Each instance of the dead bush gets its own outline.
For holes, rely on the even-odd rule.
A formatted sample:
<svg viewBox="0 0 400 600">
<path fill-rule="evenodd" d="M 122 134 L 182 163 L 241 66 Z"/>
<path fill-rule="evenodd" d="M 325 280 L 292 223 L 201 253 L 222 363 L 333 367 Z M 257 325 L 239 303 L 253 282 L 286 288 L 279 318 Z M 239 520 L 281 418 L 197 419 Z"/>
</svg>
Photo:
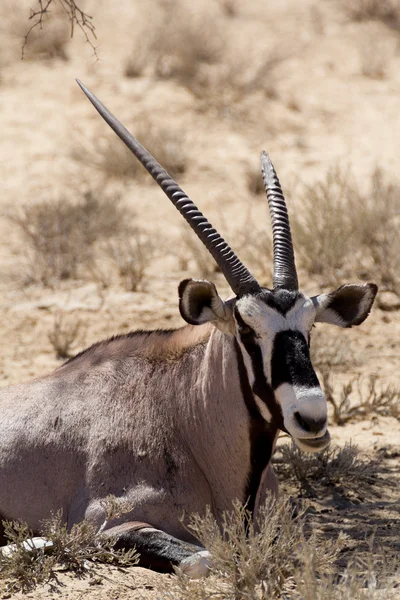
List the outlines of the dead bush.
<svg viewBox="0 0 400 600">
<path fill-rule="evenodd" d="M 67 317 L 65 314 L 59 313 L 54 316 L 52 329 L 49 331 L 48 336 L 50 342 L 56 354 L 57 359 L 67 359 L 71 357 L 71 351 L 75 344 L 82 340 L 83 336 L 83 326 L 81 320 L 75 318 Z"/>
<path fill-rule="evenodd" d="M 313 535 L 306 539 L 301 516 L 295 516 L 293 508 L 288 500 L 273 501 L 270 497 L 260 510 L 256 527 L 251 523 L 251 519 L 245 508 L 237 502 L 232 510 L 223 514 L 221 526 L 217 522 L 209 509 L 203 517 L 193 515 L 189 528 L 207 549 L 211 552 L 213 559 L 211 574 L 207 579 L 193 580 L 178 572 L 172 587 L 163 597 L 178 600 L 190 600 L 207 598 L 244 600 L 251 598 L 269 599 L 285 597 L 293 586 L 293 577 L 299 565 L 299 558 L 303 552 L 307 552 L 317 543 Z M 315 554 L 315 565 L 318 576 L 330 571 L 336 556 L 344 542 L 340 537 L 335 543 L 319 541 L 318 550 Z"/>
<path fill-rule="evenodd" d="M 358 243 L 354 244 L 354 225 L 351 216 L 355 208 L 361 204 L 361 197 L 348 172 L 337 167 L 327 172 L 325 179 L 307 187 L 301 195 L 301 202 L 303 210 L 294 212 L 291 218 L 295 247 L 302 264 L 311 276 L 317 276 L 324 279 L 324 284 L 335 283 L 345 275 L 349 257 Z"/>
<path fill-rule="evenodd" d="M 204 111 L 211 109 L 216 110 L 221 116 L 236 114 L 247 97 L 253 94 L 260 93 L 272 100 L 278 96 L 278 79 L 279 67 L 288 57 L 288 50 L 281 45 L 263 49 L 251 57 L 251 50 L 244 48 L 238 50 L 236 41 L 226 48 L 222 61 L 215 64 L 201 64 L 191 77 L 187 77 L 180 82 L 190 90 L 197 100 L 199 110 Z"/>
<path fill-rule="evenodd" d="M 106 176 L 118 178 L 133 178 L 146 175 L 146 180 L 148 176 L 144 168 L 123 143 L 112 133 L 104 133 L 87 142 L 77 141 L 73 142 L 71 154 L 74 159 L 85 164 L 97 168 Z M 147 114 L 137 117 L 135 125 L 130 128 L 135 136 L 169 173 L 173 178 L 186 171 L 188 160 L 188 147 L 184 134 L 170 125 L 166 126 L 160 126 Z"/>
<path fill-rule="evenodd" d="M 152 44 L 151 51 L 153 58 L 155 73 L 160 78 L 176 78 L 183 83 L 192 79 L 201 64 L 212 64 L 217 62 L 221 56 L 223 50 L 224 40 L 221 29 L 222 23 L 217 10 L 213 10 L 211 3 L 204 6 L 189 3 L 182 0 L 168 0 L 161 4 L 158 20 L 154 21 L 156 31 L 151 38 Z"/>
<path fill-rule="evenodd" d="M 10 220 L 20 229 L 27 253 L 27 281 L 53 286 L 59 281 L 78 277 L 79 271 L 92 263 L 94 259 L 94 246 L 97 241 L 106 239 L 126 229 L 131 221 L 125 207 L 115 198 L 111 201 L 99 192 L 86 192 L 78 201 L 72 201 L 66 197 L 50 200 L 43 200 L 31 205 L 26 205 L 9 215 Z"/>
<path fill-rule="evenodd" d="M 319 487 L 330 487 L 340 485 L 348 489 L 359 489 L 364 486 L 372 484 L 376 482 L 378 470 L 378 462 L 372 459 L 360 458 L 357 446 L 347 443 L 343 448 L 331 446 L 321 452 L 313 454 L 304 453 L 293 443 L 279 446 L 274 462 L 280 475 L 285 479 L 294 480 L 309 495 L 315 495 L 315 489 Z"/>
<path fill-rule="evenodd" d="M 81 575 L 92 573 L 96 571 L 96 564 L 105 563 L 123 566 L 130 566 L 138 563 L 138 554 L 132 550 L 126 551 L 113 549 L 114 540 L 103 536 L 99 534 L 93 524 L 85 521 L 73 526 L 68 532 L 60 511 L 43 523 L 43 529 L 41 533 L 43 542 L 51 542 L 37 547 L 33 534 L 25 523 L 3 521 L 6 536 L 8 540 L 7 552 L 0 552 L 0 579 L 4 580 L 6 592 L 14 593 L 20 590 L 26 592 L 35 588 L 38 584 L 56 580 L 56 570 L 60 568 L 66 569 Z"/>
<path fill-rule="evenodd" d="M 302 265 L 312 277 L 317 277 L 322 284 L 336 285 L 356 273 L 362 279 L 370 279 L 376 281 L 381 289 L 400 293 L 398 273 L 400 272 L 400 190 L 397 184 L 389 181 L 378 168 L 371 176 L 369 189 L 361 193 L 357 187 L 348 169 L 336 167 L 329 171 L 324 179 L 306 187 L 301 197 L 303 210 L 295 212 L 291 218 L 295 246 Z"/>
<path fill-rule="evenodd" d="M 351 19 L 355 21 L 377 20 L 382 22 L 391 27 L 396 28 L 400 27 L 400 6 L 398 0 L 340 0 L 344 8 Z"/>
<path fill-rule="evenodd" d="M 115 266 L 122 281 L 124 288 L 128 291 L 137 291 L 143 284 L 147 268 L 156 254 L 158 245 L 153 242 L 151 238 L 137 231 L 131 235 L 110 240 L 103 246 L 103 252 L 112 262 Z"/>
<path fill-rule="evenodd" d="M 97 57 L 96 49 L 92 41 L 96 39 L 95 28 L 93 22 L 92 17 L 81 8 L 75 0 L 37 0 L 35 8 L 30 7 L 29 21 L 31 25 L 24 32 L 24 39 L 22 47 L 22 59 L 25 55 L 25 52 L 33 42 L 38 40 L 40 35 L 44 38 L 49 38 L 49 24 L 46 22 L 51 20 L 54 16 L 58 16 L 59 26 L 68 27 L 68 38 L 72 38 L 74 33 L 75 28 L 80 29 L 86 40 L 93 50 L 95 56 Z M 40 44 L 45 45 L 47 50 L 50 48 L 49 39 L 43 43 L 43 39 Z M 62 58 L 67 59 L 66 55 L 57 54 Z M 45 34 L 43 34 L 43 29 L 45 25 Z"/>
<path fill-rule="evenodd" d="M 247 96 L 260 92 L 270 98 L 276 98 L 279 67 L 292 51 L 280 44 L 268 47 L 263 43 L 262 47 L 242 43 L 241 27 L 240 22 L 233 19 L 238 10 L 235 1 L 223 2 L 190 3 L 184 0 L 166 0 L 155 10 L 151 31 L 147 25 L 144 43 L 142 35 L 138 35 L 138 40 L 132 52 L 134 74 L 142 71 L 142 62 L 139 57 L 139 69 L 136 65 L 136 57 L 145 54 L 155 76 L 164 79 L 174 79 L 193 94 L 196 100 L 198 109 L 202 111 L 215 110 L 222 116 L 237 112 Z M 131 70 L 128 59 L 127 70 Z"/>
<path fill-rule="evenodd" d="M 383 384 L 376 375 L 370 375 L 367 379 L 360 376 L 356 376 L 347 383 L 342 385 L 339 393 L 335 393 L 331 380 L 331 370 L 327 367 L 321 368 L 322 381 L 322 385 L 327 401 L 333 407 L 333 420 L 336 425 L 345 425 L 347 422 L 368 419 L 374 416 L 389 416 L 400 420 L 400 390 L 390 384 Z"/>
</svg>

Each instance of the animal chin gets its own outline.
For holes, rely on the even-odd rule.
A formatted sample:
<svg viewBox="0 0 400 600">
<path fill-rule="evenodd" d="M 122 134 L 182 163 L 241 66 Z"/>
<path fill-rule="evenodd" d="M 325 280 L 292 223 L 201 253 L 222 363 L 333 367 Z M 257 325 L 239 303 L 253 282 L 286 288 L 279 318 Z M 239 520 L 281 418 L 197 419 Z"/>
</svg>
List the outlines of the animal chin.
<svg viewBox="0 0 400 600">
<path fill-rule="evenodd" d="M 324 435 L 318 438 L 306 439 L 302 438 L 294 437 L 293 438 L 296 444 L 302 451 L 310 453 L 314 453 L 319 452 L 326 448 L 330 443 L 331 438 L 328 429 Z"/>
</svg>

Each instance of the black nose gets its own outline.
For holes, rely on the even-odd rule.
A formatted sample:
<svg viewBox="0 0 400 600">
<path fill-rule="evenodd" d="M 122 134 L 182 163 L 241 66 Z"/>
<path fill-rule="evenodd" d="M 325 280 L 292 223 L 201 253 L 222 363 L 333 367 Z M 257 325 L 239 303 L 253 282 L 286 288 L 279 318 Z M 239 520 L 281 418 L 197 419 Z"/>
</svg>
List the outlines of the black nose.
<svg viewBox="0 0 400 600">
<path fill-rule="evenodd" d="M 314 419 L 310 417 L 306 417 L 302 416 L 299 412 L 295 412 L 294 415 L 295 418 L 300 427 L 305 431 L 309 433 L 317 433 L 323 429 L 326 424 L 326 419 L 322 418 Z"/>
</svg>

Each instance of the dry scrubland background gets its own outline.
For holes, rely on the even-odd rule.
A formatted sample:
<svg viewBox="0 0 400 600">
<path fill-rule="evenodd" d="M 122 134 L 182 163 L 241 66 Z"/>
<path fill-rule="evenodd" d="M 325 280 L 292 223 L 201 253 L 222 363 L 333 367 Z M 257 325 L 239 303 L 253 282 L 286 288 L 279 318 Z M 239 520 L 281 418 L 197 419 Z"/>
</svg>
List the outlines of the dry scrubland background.
<svg viewBox="0 0 400 600">
<path fill-rule="evenodd" d="M 381 291 L 370 319 L 358 329 L 340 332 L 318 325 L 314 335 L 314 359 L 332 403 L 333 438 L 338 444 L 352 438 L 366 455 L 378 454 L 392 468 L 399 449 L 400 213 L 400 181 L 397 177 L 400 142 L 400 3 L 393 0 L 284 0 L 280 1 L 190 0 L 89 0 L 81 5 L 95 18 L 98 61 L 78 29 L 72 41 L 66 16 L 54 5 L 42 31 L 33 31 L 21 62 L 21 41 L 28 28 L 29 3 L 2 0 L 0 8 L 0 175 L 2 183 L 0 252 L 1 384 L 6 385 L 41 375 L 58 366 L 61 359 L 106 336 L 139 328 L 182 326 L 177 306 L 177 284 L 185 276 L 211 278 L 222 296 L 230 294 L 224 280 L 169 202 L 108 129 L 75 84 L 77 76 L 129 127 L 181 184 L 264 285 L 271 284 L 270 223 L 259 171 L 259 151 L 269 151 L 287 196 L 302 290 L 313 294 L 348 281 L 377 281 Z M 398 500 L 393 481 L 379 492 L 390 511 L 364 515 L 361 528 L 384 522 L 398 523 Z M 151 587 L 152 575 L 141 574 L 140 585 Z"/>
</svg>

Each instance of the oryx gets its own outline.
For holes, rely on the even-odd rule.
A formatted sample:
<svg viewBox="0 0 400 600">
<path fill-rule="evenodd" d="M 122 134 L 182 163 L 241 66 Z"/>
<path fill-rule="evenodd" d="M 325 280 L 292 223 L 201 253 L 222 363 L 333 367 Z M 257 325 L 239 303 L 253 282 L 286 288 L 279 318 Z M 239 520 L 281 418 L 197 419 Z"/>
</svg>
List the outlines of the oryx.
<svg viewBox="0 0 400 600">
<path fill-rule="evenodd" d="M 188 326 L 168 331 L 140 331 L 102 341 L 84 351 L 47 376 L 2 390 L 0 397 L 0 517 L 25 520 L 35 532 L 51 512 L 61 509 L 69 527 L 85 518 L 99 525 L 105 520 L 102 499 L 111 494 L 132 504 L 132 510 L 119 519 L 108 523 L 105 530 L 118 537 L 118 545 L 138 547 L 143 564 L 162 570 L 177 564 L 196 575 L 204 571 L 208 556 L 187 531 L 181 516 L 204 511 L 207 504 L 217 518 L 239 498 L 254 515 L 268 488 L 276 491 L 277 483 L 269 462 L 279 430 L 289 433 L 300 448 L 313 453 L 328 445 L 327 404 L 310 360 L 309 347 L 312 324 L 323 321 L 347 328 L 362 323 L 370 310 L 378 288 L 373 284 L 347 284 L 330 293 L 310 298 L 299 291 L 290 228 L 284 197 L 272 164 L 266 153 L 261 154 L 262 172 L 272 219 L 274 258 L 273 288 L 262 288 L 236 255 L 167 172 L 82 84 L 78 83 L 96 109 L 149 172 L 211 253 L 234 293 L 234 298 L 223 302 L 212 282 L 188 279 L 179 284 L 179 309 Z"/>
</svg>

